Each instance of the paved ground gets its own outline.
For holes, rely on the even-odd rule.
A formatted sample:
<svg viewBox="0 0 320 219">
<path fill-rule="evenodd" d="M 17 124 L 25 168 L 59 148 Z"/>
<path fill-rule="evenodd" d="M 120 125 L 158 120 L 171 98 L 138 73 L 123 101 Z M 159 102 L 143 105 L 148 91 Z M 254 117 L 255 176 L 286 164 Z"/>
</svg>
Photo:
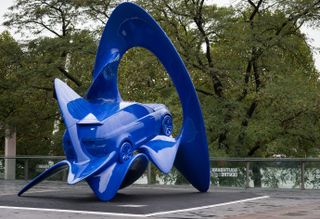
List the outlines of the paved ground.
<svg viewBox="0 0 320 219">
<path fill-rule="evenodd" d="M 289 218 L 293 218 L 320 219 L 320 191 L 280 190 L 264 190 L 250 189 L 246 190 L 238 189 L 223 189 L 212 188 L 209 193 L 198 193 L 190 187 L 186 186 L 132 186 L 121 191 L 112 202 L 107 203 L 99 202 L 88 188 L 86 184 L 78 184 L 74 186 L 69 186 L 61 182 L 48 182 L 41 184 L 20 198 L 16 196 L 17 191 L 26 183 L 23 181 L 6 181 L 0 180 L 0 218 L 52 219 L 61 218 L 75 218 L 79 219 L 88 218 L 124 218 L 128 219 L 129 217 L 142 218 L 146 216 L 150 218 L 226 218 L 246 219 L 257 218 L 261 219 L 268 218 L 280 219 Z"/>
</svg>

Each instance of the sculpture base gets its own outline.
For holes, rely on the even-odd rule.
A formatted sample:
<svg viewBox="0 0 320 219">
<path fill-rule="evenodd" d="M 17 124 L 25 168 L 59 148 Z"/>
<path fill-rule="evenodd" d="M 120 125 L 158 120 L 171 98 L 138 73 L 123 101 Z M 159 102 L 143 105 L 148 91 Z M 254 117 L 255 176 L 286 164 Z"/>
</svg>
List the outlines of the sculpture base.
<svg viewBox="0 0 320 219">
<path fill-rule="evenodd" d="M 90 219 L 89 215 L 121 216 L 124 217 L 136 216 L 140 217 L 162 215 L 164 216 L 171 213 L 192 211 L 221 206 L 235 204 L 260 198 L 258 195 L 244 190 L 226 191 L 210 191 L 206 193 L 200 193 L 191 186 L 146 186 L 134 185 L 119 191 L 115 198 L 109 202 L 100 202 L 84 182 L 73 186 L 61 186 L 61 183 L 55 183 L 59 185 L 54 187 L 54 183 L 48 182 L 50 186 L 38 186 L 27 192 L 21 197 L 12 194 L 4 195 L 0 195 L 0 210 L 3 206 L 12 207 L 19 207 L 12 209 L 19 210 L 23 210 L 23 212 L 36 211 L 52 212 L 62 214 L 67 213 L 86 214 Z"/>
</svg>

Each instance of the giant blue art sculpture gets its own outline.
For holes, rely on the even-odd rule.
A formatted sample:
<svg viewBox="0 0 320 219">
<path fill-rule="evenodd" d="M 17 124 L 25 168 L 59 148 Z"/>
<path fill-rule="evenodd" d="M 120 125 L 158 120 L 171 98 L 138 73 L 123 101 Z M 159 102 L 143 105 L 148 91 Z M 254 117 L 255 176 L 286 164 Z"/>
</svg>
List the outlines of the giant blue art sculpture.
<svg viewBox="0 0 320 219">
<path fill-rule="evenodd" d="M 101 39 L 96 58 L 92 83 L 85 96 L 81 97 L 59 79 L 55 80 L 54 85 L 57 99 L 66 128 L 63 141 L 66 159 L 49 168 L 34 179 L 21 190 L 18 195 L 20 195 L 41 181 L 63 169 L 69 168 L 67 183 L 74 184 L 82 180 L 86 180 L 98 198 L 103 201 L 107 201 L 113 198 L 119 189 L 123 188 L 133 183 L 145 172 L 149 159 L 161 172 L 168 173 L 174 165 L 193 186 L 202 192 L 207 191 L 210 183 L 208 149 L 203 118 L 198 98 L 187 70 L 184 64 L 170 40 L 161 28 L 150 15 L 137 5 L 130 3 L 122 3 L 114 10 L 107 23 Z M 183 124 L 178 137 L 172 137 L 172 116 L 168 109 L 163 104 L 144 104 L 133 102 L 126 102 L 121 99 L 117 84 L 117 71 L 120 60 L 126 51 L 134 47 L 142 47 L 151 51 L 162 63 L 174 84 L 178 93 L 183 111 Z"/>
</svg>

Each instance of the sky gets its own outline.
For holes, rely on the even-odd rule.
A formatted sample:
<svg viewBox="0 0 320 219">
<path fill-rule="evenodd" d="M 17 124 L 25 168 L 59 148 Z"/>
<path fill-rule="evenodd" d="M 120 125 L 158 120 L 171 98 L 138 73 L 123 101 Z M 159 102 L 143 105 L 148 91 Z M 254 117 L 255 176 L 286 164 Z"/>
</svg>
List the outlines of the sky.
<svg viewBox="0 0 320 219">
<path fill-rule="evenodd" d="M 320 71 L 320 27 L 319 29 L 315 29 L 310 27 L 306 25 L 305 25 L 303 26 L 302 27 L 302 32 L 306 35 L 308 44 L 309 44 L 312 49 L 313 53 L 313 57 L 315 61 L 316 68 Z M 11 6 L 14 2 L 14 0 L 1 0 L 0 5 L 0 16 L 1 20 L 0 31 L 1 32 L 7 29 L 6 28 L 2 26 L 3 20 L 4 22 L 3 16 L 9 6 Z M 209 0 L 210 3 L 214 3 L 218 5 L 219 6 L 226 6 L 233 5 L 238 1 L 236 0 Z M 12 33 L 17 40 L 21 36 L 17 35 L 15 35 L 12 31 Z"/>
</svg>

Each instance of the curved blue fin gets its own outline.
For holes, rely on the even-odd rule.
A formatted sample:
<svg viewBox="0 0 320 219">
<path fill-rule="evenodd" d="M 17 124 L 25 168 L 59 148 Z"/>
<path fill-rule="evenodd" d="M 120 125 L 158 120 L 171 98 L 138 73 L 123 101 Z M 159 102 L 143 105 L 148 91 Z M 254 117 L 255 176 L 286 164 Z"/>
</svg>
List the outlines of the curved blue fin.
<svg viewBox="0 0 320 219">
<path fill-rule="evenodd" d="M 120 102 L 121 100 L 120 93 L 118 92 L 117 85 L 117 71 L 120 59 L 120 55 L 119 52 L 114 51 L 114 53 L 110 53 L 109 57 L 106 58 L 105 66 L 102 69 L 95 77 L 85 96 L 86 99 L 93 101 L 97 101 L 102 100 L 108 102 Z"/>
<path fill-rule="evenodd" d="M 124 179 L 121 184 L 120 189 L 124 188 L 132 184 L 143 175 L 143 174 L 147 168 L 148 164 L 148 158 L 147 160 L 145 156 L 139 156 L 133 160 L 126 174 Z"/>
<path fill-rule="evenodd" d="M 73 164 L 71 168 L 76 178 L 68 181 L 69 183 L 73 184 L 83 179 L 83 177 L 91 174 L 95 170 L 88 171 L 89 167 L 84 168 L 85 165 L 93 162 L 95 167 L 101 167 L 105 161 L 102 159 L 97 159 L 93 160 L 87 152 L 84 149 L 81 144 L 77 125 L 88 125 L 88 124 L 97 126 L 102 124 L 97 116 L 102 114 L 96 113 L 97 109 L 96 105 L 88 102 L 88 101 L 81 97 L 74 91 L 65 83 L 58 79 L 55 79 L 55 83 L 54 81 L 56 95 L 63 119 L 68 132 L 70 143 L 70 147 L 72 147 L 75 157 Z M 108 111 L 109 108 L 113 110 L 113 106 L 106 105 L 103 109 L 107 109 L 104 111 Z M 78 173 L 80 175 L 77 177 Z"/>
<path fill-rule="evenodd" d="M 109 154 L 109 155 L 105 157 L 92 159 L 88 161 L 85 164 L 84 162 L 80 163 L 75 162 L 71 163 L 68 176 L 68 184 L 75 184 L 90 176 L 94 175 L 97 171 L 98 172 L 106 166 L 108 166 L 116 160 L 116 152 L 114 151 Z"/>
<path fill-rule="evenodd" d="M 54 86 L 55 84 L 55 91 L 59 107 L 64 120 L 64 122 L 67 128 L 72 126 L 76 124 L 82 125 L 86 125 L 90 124 L 95 125 L 101 125 L 103 120 L 108 116 L 116 112 L 121 109 L 121 106 L 126 104 L 105 102 L 102 104 L 91 102 L 80 96 L 71 88 L 65 83 L 59 79 L 55 79 Z M 108 90 L 107 88 L 102 90 Z"/>
<path fill-rule="evenodd" d="M 158 135 L 147 143 L 139 148 L 139 151 L 145 153 L 148 157 L 159 170 L 165 173 L 168 173 L 172 168 L 176 155 L 176 153 L 178 149 L 180 141 L 175 139 L 175 138 L 162 135 Z"/>
<path fill-rule="evenodd" d="M 185 128 L 182 132 L 181 137 L 182 135 L 181 143 L 178 150 L 174 164 L 179 171 L 193 186 L 201 192 L 205 192 L 209 189 L 210 183 L 210 168 L 209 160 L 208 149 L 202 146 L 207 144 L 205 136 L 205 132 L 202 132 L 201 129 L 187 128 L 185 124 Z M 192 132 L 189 130 L 193 130 Z"/>
<path fill-rule="evenodd" d="M 25 192 L 42 181 L 51 176 L 69 167 L 70 167 L 70 165 L 69 161 L 65 160 L 61 161 L 52 166 L 40 174 L 31 181 L 26 185 L 21 190 L 18 194 L 18 196 L 20 196 Z"/>
<path fill-rule="evenodd" d="M 86 179 L 91 188 L 99 199 L 103 201 L 108 201 L 113 198 L 116 194 L 125 178 L 126 175 L 130 168 L 130 167 L 136 159 L 143 159 L 147 162 L 147 157 L 143 154 L 138 154 L 133 157 L 122 163 L 115 162 L 115 163 L 107 167 L 99 173 L 96 174 L 91 176 Z"/>
<path fill-rule="evenodd" d="M 65 83 L 59 79 L 55 79 L 54 82 L 55 91 L 57 99 L 58 104 L 62 114 L 66 127 L 69 127 L 76 124 L 76 123 L 79 119 L 79 115 L 77 115 L 83 111 L 83 105 L 79 100 L 84 99 L 80 96 L 71 88 Z M 70 102 L 74 102 L 77 101 L 78 105 L 71 108 L 67 106 Z"/>
</svg>

